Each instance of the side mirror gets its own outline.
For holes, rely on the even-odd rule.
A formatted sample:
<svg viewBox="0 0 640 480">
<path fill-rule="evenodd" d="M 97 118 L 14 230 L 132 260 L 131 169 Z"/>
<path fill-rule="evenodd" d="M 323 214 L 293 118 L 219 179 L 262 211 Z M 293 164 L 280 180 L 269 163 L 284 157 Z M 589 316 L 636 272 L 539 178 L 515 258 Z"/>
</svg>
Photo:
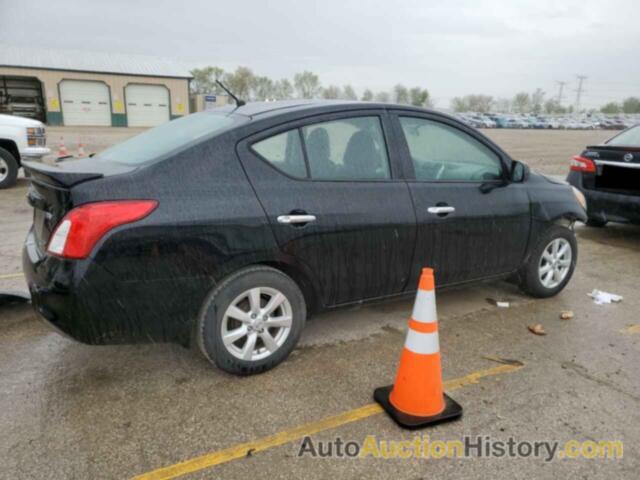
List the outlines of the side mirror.
<svg viewBox="0 0 640 480">
<path fill-rule="evenodd" d="M 521 183 L 527 180 L 529 176 L 529 167 L 526 165 L 516 160 L 514 160 L 511 167 L 510 180 L 515 183 Z"/>
</svg>

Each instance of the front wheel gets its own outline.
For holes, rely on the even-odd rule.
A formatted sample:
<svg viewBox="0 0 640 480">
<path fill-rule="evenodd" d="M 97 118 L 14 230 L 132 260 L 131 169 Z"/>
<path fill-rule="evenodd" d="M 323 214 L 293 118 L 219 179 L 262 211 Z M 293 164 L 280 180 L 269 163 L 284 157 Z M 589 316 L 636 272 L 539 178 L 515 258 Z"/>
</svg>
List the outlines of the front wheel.
<svg viewBox="0 0 640 480">
<path fill-rule="evenodd" d="M 257 266 L 244 269 L 230 276 L 214 289 L 205 301 L 198 323 L 197 338 L 202 353 L 213 363 L 223 370 L 232 374 L 245 375 L 259 373 L 274 367 L 286 359 L 297 343 L 306 320 L 306 306 L 303 294 L 297 285 L 291 278 L 280 271 L 266 266 Z"/>
<path fill-rule="evenodd" d="M 559 226 L 553 226 L 542 235 L 530 255 L 520 274 L 521 281 L 520 286 L 523 291 L 534 297 L 544 298 L 556 295 L 565 287 L 570 280 L 574 271 L 578 254 L 576 238 L 572 229 Z"/>
<path fill-rule="evenodd" d="M 0 148 L 0 189 L 8 188 L 15 185 L 19 169 L 17 160 L 9 151 L 3 148 Z"/>
</svg>

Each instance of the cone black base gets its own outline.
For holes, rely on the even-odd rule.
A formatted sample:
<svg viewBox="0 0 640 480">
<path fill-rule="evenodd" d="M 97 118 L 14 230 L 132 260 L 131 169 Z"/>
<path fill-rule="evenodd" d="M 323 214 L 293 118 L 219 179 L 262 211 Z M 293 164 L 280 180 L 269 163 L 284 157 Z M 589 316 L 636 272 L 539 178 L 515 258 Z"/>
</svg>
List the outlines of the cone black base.
<svg viewBox="0 0 640 480">
<path fill-rule="evenodd" d="M 401 412 L 393 406 L 389 400 L 389 396 L 393 388 L 393 384 L 389 386 L 381 387 L 374 390 L 374 398 L 397 424 L 402 427 L 408 429 L 418 429 L 444 422 L 456 420 L 462 416 L 463 410 L 461 405 L 444 393 L 445 409 L 439 414 L 431 416 L 416 416 Z"/>
</svg>

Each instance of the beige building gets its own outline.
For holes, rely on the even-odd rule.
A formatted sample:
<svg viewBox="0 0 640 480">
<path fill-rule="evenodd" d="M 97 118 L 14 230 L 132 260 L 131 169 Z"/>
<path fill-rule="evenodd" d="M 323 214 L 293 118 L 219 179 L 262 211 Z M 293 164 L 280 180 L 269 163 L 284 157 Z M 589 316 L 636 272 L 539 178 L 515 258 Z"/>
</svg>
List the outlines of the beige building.
<svg viewBox="0 0 640 480">
<path fill-rule="evenodd" d="M 189 113 L 189 84 L 191 77 L 188 69 L 172 61 L 151 57 L 78 51 L 48 50 L 0 46 L 0 112 L 25 116 L 42 117 L 49 125 L 133 126 L 154 126 Z"/>
</svg>

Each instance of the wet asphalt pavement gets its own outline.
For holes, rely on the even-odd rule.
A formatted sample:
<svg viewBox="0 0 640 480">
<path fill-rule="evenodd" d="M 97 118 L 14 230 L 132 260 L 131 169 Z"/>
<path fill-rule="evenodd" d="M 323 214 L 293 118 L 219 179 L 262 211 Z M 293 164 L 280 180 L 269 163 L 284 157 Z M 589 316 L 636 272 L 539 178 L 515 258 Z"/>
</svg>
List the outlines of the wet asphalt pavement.
<svg viewBox="0 0 640 480">
<path fill-rule="evenodd" d="M 273 434 L 369 404 L 374 388 L 392 382 L 412 302 L 405 300 L 323 314 L 310 320 L 300 346 L 286 363 L 265 374 L 248 378 L 234 378 L 211 367 L 198 353 L 175 345 L 93 347 L 78 344 L 49 330 L 26 305 L 0 309 L 0 479 L 101 479 L 128 478 L 168 465 Z M 640 467 L 640 374 L 640 313 L 637 285 L 640 268 L 640 227 L 613 225 L 604 229 L 578 228 L 579 248 L 578 271 L 565 291 L 554 299 L 536 300 L 525 297 L 507 283 L 485 284 L 437 294 L 444 379 L 457 378 L 499 365 L 485 357 L 499 357 L 524 362 L 522 369 L 485 378 L 451 393 L 465 408 L 464 419 L 427 430 L 432 439 L 455 440 L 466 434 L 518 440 L 623 440 L 623 459 L 567 459 L 548 462 L 538 459 L 448 459 L 298 458 L 300 439 L 184 476 L 189 479 L 238 478 L 444 478 L 636 478 Z M 19 187 L 2 193 L 2 240 L 0 248 L 0 290 L 25 288 L 23 279 L 9 276 L 20 272 L 19 249 L 31 216 L 24 200 L 27 185 L 23 180 Z M 335 439 L 362 442 L 368 434 L 391 440 L 412 439 L 416 433 L 402 431 L 385 415 L 379 414 L 313 435 L 314 441 Z M 587 295 L 594 287 L 625 296 L 621 304 L 596 306 Z M 502 310 L 485 302 L 487 297 L 510 299 L 512 307 Z M 526 329 L 535 322 L 543 325 L 548 335 L 535 336 Z M 562 310 L 574 310 L 575 318 L 565 321 L 558 319 Z"/>
</svg>

